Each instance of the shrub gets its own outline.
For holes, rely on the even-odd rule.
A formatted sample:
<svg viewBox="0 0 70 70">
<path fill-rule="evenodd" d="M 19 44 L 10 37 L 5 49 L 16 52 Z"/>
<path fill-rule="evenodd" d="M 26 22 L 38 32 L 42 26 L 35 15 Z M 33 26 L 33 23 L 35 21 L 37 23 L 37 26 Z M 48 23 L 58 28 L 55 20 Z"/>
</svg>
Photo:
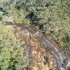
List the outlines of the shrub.
<svg viewBox="0 0 70 70">
<path fill-rule="evenodd" d="M 23 55 L 24 51 L 24 48 L 20 46 L 21 44 L 20 45 L 20 40 L 16 39 L 13 34 L 14 33 L 10 32 L 11 31 L 7 29 L 4 25 L 0 24 L 0 70 L 23 70 L 26 66 L 27 68 L 28 63 L 27 63 L 25 58 L 27 58 Z"/>
</svg>

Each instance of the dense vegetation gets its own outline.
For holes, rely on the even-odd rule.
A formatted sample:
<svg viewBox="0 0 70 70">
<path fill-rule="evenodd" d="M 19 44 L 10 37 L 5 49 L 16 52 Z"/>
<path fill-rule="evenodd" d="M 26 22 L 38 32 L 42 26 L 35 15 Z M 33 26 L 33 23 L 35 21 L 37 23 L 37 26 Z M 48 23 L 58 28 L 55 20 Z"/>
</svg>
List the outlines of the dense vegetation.
<svg viewBox="0 0 70 70">
<path fill-rule="evenodd" d="M 26 70 L 27 67 L 29 67 L 29 65 L 26 61 L 26 56 L 24 54 L 24 48 L 20 46 L 22 45 L 20 40 L 16 39 L 11 31 L 7 29 L 4 25 L 0 24 L 0 70 L 24 70 L 25 69 Z M 11 32 L 11 33 L 10 34 L 10 32 Z"/>
<path fill-rule="evenodd" d="M 68 55 L 70 52 L 70 14 L 69 16 L 70 12 L 70 1 L 68 0 L 7 0 L 7 1 L 3 3 L 1 1 L 0 8 L 0 20 L 5 21 L 6 21 L 8 17 L 13 17 L 12 20 L 16 23 L 24 23 L 33 24 L 37 26 L 46 34 L 52 36 L 52 37 L 58 44 L 61 48 L 67 49 Z"/>
</svg>

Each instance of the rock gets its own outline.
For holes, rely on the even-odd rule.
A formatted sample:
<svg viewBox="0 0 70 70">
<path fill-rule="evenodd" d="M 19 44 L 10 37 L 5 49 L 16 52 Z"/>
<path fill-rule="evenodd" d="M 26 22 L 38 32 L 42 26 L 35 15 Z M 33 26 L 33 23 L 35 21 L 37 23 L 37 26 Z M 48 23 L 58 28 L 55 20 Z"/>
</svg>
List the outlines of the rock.
<svg viewBox="0 0 70 70">
<path fill-rule="evenodd" d="M 68 70 L 70 70 L 70 67 L 68 67 Z"/>
<path fill-rule="evenodd" d="M 12 25 L 8 25 L 5 27 L 9 28 L 9 29 L 14 31 L 14 29 Z"/>
<path fill-rule="evenodd" d="M 30 27 L 23 25 L 25 26 L 20 27 L 22 26 L 13 27 L 14 31 L 13 31 L 15 35 L 15 31 L 16 33 L 15 37 L 16 36 L 18 36 L 20 41 L 21 42 L 15 44 L 19 44 L 22 48 L 23 47 L 26 52 L 25 56 L 26 54 L 26 59 L 29 64 L 33 65 L 34 69 L 32 70 L 38 70 L 38 68 L 42 69 L 43 70 L 60 70 L 61 67 L 61 70 L 67 70 L 66 67 L 67 67 L 66 64 L 66 60 L 64 59 L 66 59 L 65 55 L 60 52 L 57 47 L 56 47 L 45 37 L 44 36 L 41 32 L 41 35 L 40 32 L 36 30 L 36 29 L 32 27 L 31 29 Z M 69 63 L 68 66 L 69 68 Z"/>
<path fill-rule="evenodd" d="M 26 29 L 23 30 L 18 33 L 23 34 L 30 36 L 29 35 L 29 31 Z"/>
<path fill-rule="evenodd" d="M 19 33 L 18 32 L 15 34 L 17 38 L 18 36 L 19 38 Z"/>
<path fill-rule="evenodd" d="M 37 37 L 37 36 L 41 36 L 40 35 L 39 31 L 38 31 L 33 34 L 33 35 Z"/>
<path fill-rule="evenodd" d="M 21 47 L 24 47 L 25 43 L 25 41 L 21 41 L 20 44 Z"/>
<path fill-rule="evenodd" d="M 70 70 L 70 62 L 69 60 L 67 67 L 68 65 L 68 70 Z"/>
</svg>

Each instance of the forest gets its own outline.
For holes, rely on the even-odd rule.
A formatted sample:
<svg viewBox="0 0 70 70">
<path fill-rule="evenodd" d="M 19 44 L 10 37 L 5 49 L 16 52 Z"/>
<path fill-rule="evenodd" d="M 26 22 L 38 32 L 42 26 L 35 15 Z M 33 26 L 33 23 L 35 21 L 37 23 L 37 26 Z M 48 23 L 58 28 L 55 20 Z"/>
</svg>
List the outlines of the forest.
<svg viewBox="0 0 70 70">
<path fill-rule="evenodd" d="M 42 32 L 43 33 L 46 35 L 48 35 L 58 44 L 59 48 L 64 49 L 65 53 L 67 53 L 67 54 L 69 57 L 70 59 L 70 0 L 1 0 L 0 5 L 0 23 L 9 23 L 18 25 L 16 24 L 25 24 L 34 25 L 39 28 Z M 10 49 L 9 51 L 10 48 L 8 46 L 8 49 L 7 49 L 3 47 L 5 46 L 3 45 L 7 45 L 11 46 L 11 44 L 12 44 L 14 40 L 13 41 L 14 36 L 11 40 L 11 35 L 9 35 L 8 30 L 7 30 L 3 28 L 4 26 L 1 24 L 0 25 L 0 41 L 1 45 L 0 43 L 0 48 L 4 48 L 5 49 L 6 49 L 6 50 L 6 54 L 9 53 L 11 54 L 9 55 L 5 57 L 9 57 L 12 54 L 11 58 L 15 56 L 12 55 L 13 53 L 15 55 L 13 51 L 12 53 Z M 12 59 L 8 58 L 6 59 L 10 60 L 5 62 L 9 62 L 9 64 L 13 66 L 14 64 L 14 60 L 18 66 L 20 67 L 18 68 L 23 67 L 18 65 L 20 64 L 17 64 L 19 62 L 15 61 L 17 59 Z M 16 46 L 15 48 L 13 47 L 17 44 L 13 44 L 12 49 L 16 50 L 17 53 L 17 51 L 20 52 L 21 50 L 21 48 L 18 47 L 20 46 L 19 44 L 17 49 Z M 8 37 L 9 38 L 7 42 L 9 44 L 4 43 L 6 42 L 4 41 L 8 39 L 5 39 L 7 35 Z M 12 70 L 21 70 L 19 69 L 13 69 L 15 68 L 11 69 Z M 5 51 L 4 51 L 0 49 L 0 52 L 4 52 L 5 52 Z M 17 60 L 22 59 L 17 56 L 18 57 Z M 4 56 L 4 53 L 0 54 L 3 56 Z M 23 59 L 22 55 L 18 54 L 22 57 Z M 13 60 L 12 64 L 11 61 L 11 60 Z M 5 70 L 7 69 L 3 69 L 1 70 Z M 0 62 L 3 61 L 2 59 Z M 8 70 L 10 70 L 9 67 Z M 5 37 L 4 39 L 2 38 Z M 15 42 L 17 41 L 16 39 Z M 9 42 L 12 41 L 11 43 Z M 4 31 L 1 31 L 2 30 Z M 6 32 L 7 31 L 7 34 Z M 19 48 L 19 51 L 18 49 Z"/>
</svg>

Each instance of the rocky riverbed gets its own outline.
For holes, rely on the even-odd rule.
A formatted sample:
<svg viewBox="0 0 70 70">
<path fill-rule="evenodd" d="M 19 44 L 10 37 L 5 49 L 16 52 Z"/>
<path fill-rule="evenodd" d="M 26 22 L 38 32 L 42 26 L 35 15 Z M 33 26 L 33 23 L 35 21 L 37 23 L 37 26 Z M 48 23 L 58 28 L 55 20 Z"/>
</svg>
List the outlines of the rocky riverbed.
<svg viewBox="0 0 70 70">
<path fill-rule="evenodd" d="M 21 25 L 16 25 L 12 24 L 14 25 L 8 24 L 6 25 L 4 25 L 8 28 L 14 33 L 15 37 L 21 41 L 22 41 L 21 44 L 22 48 L 23 46 L 25 50 L 24 54 L 26 55 L 26 59 L 28 63 L 32 65 L 33 69 L 34 70 L 68 70 L 67 61 L 67 56 L 64 52 L 60 52 L 57 46 L 55 45 L 50 41 L 48 41 L 50 40 L 46 38 L 48 37 L 45 37 L 39 29 L 32 25 L 33 26 L 25 24 Z"/>
</svg>

